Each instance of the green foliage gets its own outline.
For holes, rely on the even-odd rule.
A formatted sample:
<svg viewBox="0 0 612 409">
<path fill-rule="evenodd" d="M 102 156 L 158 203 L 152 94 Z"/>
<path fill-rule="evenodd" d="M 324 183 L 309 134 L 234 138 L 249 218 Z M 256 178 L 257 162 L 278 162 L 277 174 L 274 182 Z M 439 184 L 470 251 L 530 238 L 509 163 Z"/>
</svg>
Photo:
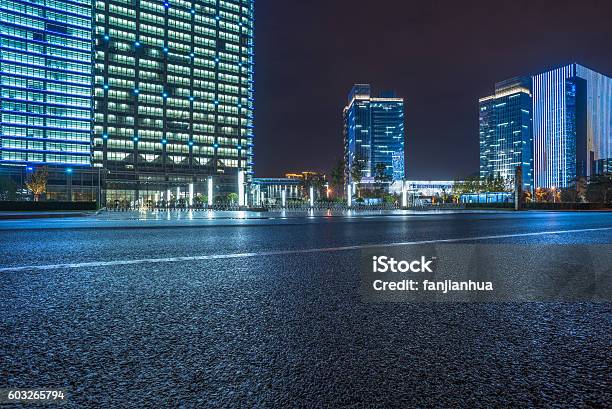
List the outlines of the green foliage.
<svg viewBox="0 0 612 409">
<path fill-rule="evenodd" d="M 383 163 L 377 163 L 375 166 L 375 173 L 374 178 L 377 183 L 382 183 L 387 182 L 391 180 L 391 178 L 386 172 L 386 165 Z"/>
<path fill-rule="evenodd" d="M 385 195 L 384 198 L 383 198 L 386 203 L 392 204 L 397 202 L 398 201 L 398 197 L 394 195 Z"/>
<path fill-rule="evenodd" d="M 457 200 L 462 194 L 475 193 L 502 192 L 509 192 L 513 191 L 513 180 L 504 178 L 498 174 L 497 176 L 490 175 L 485 179 L 481 179 L 477 176 L 471 176 L 462 181 L 456 180 L 453 187 L 452 196 Z"/>
<path fill-rule="evenodd" d="M 226 198 L 228 202 L 234 204 L 238 202 L 239 198 L 237 193 L 233 192 L 227 194 Z"/>
<path fill-rule="evenodd" d="M 608 203 L 612 202 L 612 173 L 607 173 L 602 175 L 594 175 L 590 177 L 588 185 L 586 192 L 586 197 L 589 202 L 594 203 Z"/>
<path fill-rule="evenodd" d="M 351 172 L 351 177 L 352 181 L 356 183 L 360 183 L 362 179 L 362 173 L 365 169 L 366 159 L 360 155 L 356 155 L 352 161 Z"/>
<path fill-rule="evenodd" d="M 339 193 L 343 191 L 345 182 L 345 163 L 343 159 L 340 159 L 336 164 L 331 170 L 330 173 L 331 181 L 332 193 L 335 193 L 335 197 L 339 195 Z"/>
</svg>

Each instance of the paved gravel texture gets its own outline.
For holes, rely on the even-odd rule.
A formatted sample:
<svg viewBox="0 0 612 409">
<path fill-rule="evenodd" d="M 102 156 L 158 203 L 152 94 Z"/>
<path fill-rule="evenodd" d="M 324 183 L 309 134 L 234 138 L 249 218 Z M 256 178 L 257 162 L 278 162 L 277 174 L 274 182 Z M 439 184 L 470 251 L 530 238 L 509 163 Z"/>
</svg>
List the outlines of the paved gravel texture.
<svg viewBox="0 0 612 409">
<path fill-rule="evenodd" d="M 362 303 L 359 296 L 358 250 L 160 263 L 140 263 L 115 267 L 58 268 L 41 271 L 0 272 L 0 387 L 68 387 L 72 395 L 66 407 L 143 408 L 178 407 L 555 407 L 604 407 L 612 401 L 611 363 L 611 305 L 582 303 L 466 304 L 390 304 Z M 234 252 L 292 249 L 415 240 L 431 237 L 475 237 L 497 233 L 612 227 L 612 214 L 556 214 L 537 213 L 524 215 L 452 215 L 401 219 L 323 220 L 288 224 L 263 222 L 251 227 L 208 227 L 104 229 L 0 231 L 0 267 L 100 260 L 138 259 L 193 254 L 230 254 Z M 594 232 L 500 239 L 486 242 L 612 243 L 611 230 Z"/>
</svg>

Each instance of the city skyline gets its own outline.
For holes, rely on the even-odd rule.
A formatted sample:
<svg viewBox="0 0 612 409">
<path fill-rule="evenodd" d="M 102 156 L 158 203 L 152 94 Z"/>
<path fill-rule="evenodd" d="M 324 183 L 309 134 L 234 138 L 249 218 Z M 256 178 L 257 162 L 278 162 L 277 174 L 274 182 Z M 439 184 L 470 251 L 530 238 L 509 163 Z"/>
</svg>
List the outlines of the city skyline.
<svg viewBox="0 0 612 409">
<path fill-rule="evenodd" d="M 342 155 L 341 129 L 337 113 L 345 104 L 346 90 L 356 83 L 371 83 L 382 89 L 394 89 L 405 101 L 406 125 L 406 177 L 412 179 L 455 179 L 478 174 L 478 98 L 491 93 L 491 84 L 518 75 L 531 75 L 576 62 L 608 76 L 612 75 L 612 57 L 608 50 L 612 31 L 604 16 L 612 12 L 612 5 L 602 2 L 591 1 L 574 8 L 570 2 L 540 2 L 536 5 L 526 1 L 490 4 L 476 1 L 473 8 L 447 1 L 429 5 L 422 2 L 390 1 L 380 8 L 363 7 L 343 0 L 325 5 L 326 14 L 313 16 L 323 2 L 269 4 L 258 2 L 256 96 L 259 102 L 256 120 L 257 143 L 255 172 L 258 177 L 275 176 L 297 169 L 328 172 Z M 367 34 L 362 41 L 353 41 L 355 20 L 366 22 Z M 307 24 L 311 15 L 318 23 L 314 25 Z"/>
<path fill-rule="evenodd" d="M 10 21 L 5 25 L 15 31 L 3 33 L 3 73 L 5 80 L 4 110 L 7 115 L 16 113 L 19 121 L 4 121 L 4 158 L 11 162 L 60 164 L 64 166 L 94 166 L 113 171 L 118 183 L 110 188 L 123 190 L 122 184 L 131 179 L 155 186 L 148 196 L 192 182 L 204 183 L 210 173 L 207 167 L 217 172 L 217 164 L 224 162 L 226 176 L 234 169 L 246 169 L 247 181 L 253 176 L 266 177 L 269 169 L 278 168 L 271 176 L 297 170 L 315 170 L 328 173 L 331 167 L 321 163 L 334 163 L 343 156 L 342 146 L 332 149 L 321 149 L 325 144 L 342 145 L 341 126 L 335 121 L 333 138 L 323 141 L 313 155 L 308 149 L 325 133 L 310 133 L 307 138 L 299 138 L 300 133 L 312 126 L 325 126 L 324 115 L 312 120 L 293 123 L 293 132 L 285 135 L 285 144 L 274 144 L 265 139 L 277 135 L 266 130 L 266 120 L 274 100 L 265 99 L 259 112 L 263 119 L 254 123 L 260 137 L 255 151 L 253 147 L 254 90 L 254 57 L 252 31 L 235 41 L 231 39 L 231 19 L 236 17 L 236 30 L 252 30 L 252 9 L 247 17 L 232 16 L 232 6 L 242 13 L 239 4 L 253 6 L 248 0 L 237 2 L 204 2 L 229 11 L 215 11 L 209 7 L 192 6 L 190 11 L 187 3 L 157 5 L 144 1 L 145 11 L 136 12 L 121 6 L 121 0 L 102 6 L 97 3 L 95 12 L 70 0 L 68 17 L 55 16 L 55 7 L 38 5 L 30 9 L 35 20 Z M 456 170 L 470 167 L 475 150 L 469 149 L 475 136 L 456 125 L 452 140 L 445 140 L 439 126 L 453 126 L 453 118 L 470 107 L 470 112 L 458 119 L 473 128 L 474 106 L 459 103 L 446 110 L 440 108 L 454 100 L 451 94 L 438 100 L 439 105 L 431 107 L 416 92 L 399 90 L 412 77 L 392 83 L 386 78 L 376 85 L 378 89 L 395 89 L 397 97 L 405 101 L 405 176 L 410 179 L 455 179 L 477 173 Z M 24 97 L 18 95 L 31 80 L 44 77 L 44 91 Z M 13 19 L 22 19 L 26 10 L 17 2 L 8 2 L 6 6 Z M 511 75 L 538 75 L 552 68 L 548 61 L 532 71 L 518 70 Z M 428 18 L 438 21 L 448 12 L 421 6 L 416 12 L 430 11 Z M 51 62 L 44 68 L 38 61 L 24 61 L 25 45 L 35 60 L 39 54 Z M 40 13 L 50 13 L 49 22 L 22 33 L 17 31 L 41 21 Z M 94 47 L 92 59 L 96 72 L 78 61 L 87 61 L 87 45 Z M 86 140 L 89 111 L 95 119 L 91 142 Z M 512 63 L 488 71 L 497 81 Z M 606 67 L 596 67 L 581 59 L 571 60 L 606 75 Z M 415 60 L 409 67 L 419 70 L 428 65 L 427 60 Z M 544 55 L 518 58 L 524 67 Z M 430 120 L 425 138 L 419 130 L 419 121 Z M 437 82 L 420 81 L 435 93 Z M 474 89 L 456 80 L 466 95 Z M 88 142 L 92 148 L 92 163 L 86 161 Z M 455 156 L 453 161 L 443 160 L 451 147 Z M 436 143 L 435 149 L 421 150 L 423 143 Z M 288 115 L 276 115 L 278 126 L 288 119 Z M 448 75 L 438 78 L 441 84 L 455 73 L 448 70 Z M 253 158 L 257 151 L 263 155 L 257 166 Z M 232 72 L 236 72 L 237 86 L 230 85 Z M 72 80 L 69 91 L 55 90 L 59 86 L 64 87 Z M 139 169 L 151 168 L 150 174 L 138 175 Z M 305 141 L 307 149 L 292 149 Z M 260 48 L 265 56 L 270 47 L 266 44 Z M 384 65 L 389 71 L 402 63 Z M 87 97 L 87 89 L 95 91 L 92 99 Z M 276 151 L 272 162 L 265 156 Z M 235 181 L 227 180 L 227 187 L 235 186 Z M 575 54 L 569 49 L 562 59 Z M 438 114 L 435 120 L 428 119 L 432 112 Z M 240 19 L 250 26 L 238 27 Z M 87 73 L 95 75 L 93 82 L 88 80 Z M 31 125 L 46 119 L 45 125 Z M 158 173 L 164 173 L 165 180 L 158 179 Z M 66 126 L 52 125 L 59 120 Z M 69 95 L 60 101 L 57 95 Z M 304 117 L 316 118 L 304 111 Z M 35 48 L 48 43 L 44 50 Z M 475 71 L 479 64 L 470 64 Z M 264 20 L 270 15 L 264 10 Z M 366 68 L 371 58 L 365 58 Z"/>
</svg>

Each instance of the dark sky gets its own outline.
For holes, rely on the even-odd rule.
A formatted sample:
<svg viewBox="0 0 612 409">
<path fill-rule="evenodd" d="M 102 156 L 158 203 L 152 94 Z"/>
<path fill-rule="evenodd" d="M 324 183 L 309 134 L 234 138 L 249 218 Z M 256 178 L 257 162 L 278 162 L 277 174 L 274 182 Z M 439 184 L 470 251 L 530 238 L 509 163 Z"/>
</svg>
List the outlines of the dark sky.
<svg viewBox="0 0 612 409">
<path fill-rule="evenodd" d="M 392 89 L 405 99 L 407 177 L 414 179 L 451 179 L 468 175 L 478 171 L 478 98 L 493 93 L 494 82 L 522 74 L 533 74 L 574 61 L 608 75 L 612 75 L 612 0 L 489 1 L 335 0 L 256 0 L 256 49 L 255 172 L 258 177 L 278 177 L 289 171 L 315 170 L 327 172 L 342 155 L 342 112 L 349 90 L 354 83 L 371 83 L 375 89 Z"/>
</svg>

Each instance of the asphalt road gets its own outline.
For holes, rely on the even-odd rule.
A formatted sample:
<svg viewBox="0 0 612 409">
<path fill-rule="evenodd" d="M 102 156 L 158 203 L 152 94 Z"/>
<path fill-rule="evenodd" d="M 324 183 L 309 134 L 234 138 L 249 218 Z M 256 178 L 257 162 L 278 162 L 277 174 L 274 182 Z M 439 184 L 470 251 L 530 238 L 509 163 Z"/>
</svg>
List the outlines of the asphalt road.
<svg viewBox="0 0 612 409">
<path fill-rule="evenodd" d="M 612 401 L 610 369 L 612 308 L 611 303 L 366 303 L 359 298 L 359 252 L 373 245 L 427 242 L 441 243 L 612 244 L 612 213 L 492 212 L 350 217 L 285 218 L 241 220 L 134 220 L 118 217 L 0 222 L 0 387 L 67 387 L 72 395 L 66 407 L 383 407 L 602 407 Z"/>
</svg>

